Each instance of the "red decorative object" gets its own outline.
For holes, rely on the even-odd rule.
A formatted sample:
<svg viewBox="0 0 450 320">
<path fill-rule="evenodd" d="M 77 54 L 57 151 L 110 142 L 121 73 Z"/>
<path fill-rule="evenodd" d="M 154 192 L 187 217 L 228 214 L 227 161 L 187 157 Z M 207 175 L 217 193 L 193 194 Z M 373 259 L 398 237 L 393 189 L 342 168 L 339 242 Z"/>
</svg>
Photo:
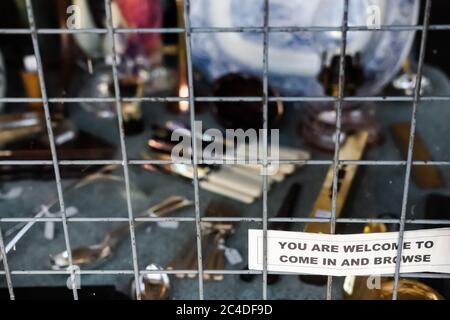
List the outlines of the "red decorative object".
<svg viewBox="0 0 450 320">
<path fill-rule="evenodd" d="M 116 0 L 123 16 L 129 28 L 158 28 L 162 27 L 163 19 L 162 5 L 160 0 Z M 128 45 L 130 50 L 146 51 L 149 54 L 160 48 L 161 44 L 161 35 L 158 33 L 130 33 L 128 40 Z"/>
</svg>

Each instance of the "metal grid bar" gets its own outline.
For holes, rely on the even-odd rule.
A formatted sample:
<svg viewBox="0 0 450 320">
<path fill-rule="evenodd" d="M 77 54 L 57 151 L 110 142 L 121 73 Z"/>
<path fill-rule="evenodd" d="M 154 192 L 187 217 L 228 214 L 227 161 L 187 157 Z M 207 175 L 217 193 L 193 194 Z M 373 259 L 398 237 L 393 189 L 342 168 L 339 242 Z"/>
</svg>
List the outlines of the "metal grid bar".
<svg viewBox="0 0 450 320">
<path fill-rule="evenodd" d="M 125 221 L 130 223 L 130 235 L 132 240 L 133 270 L 82 270 L 79 274 L 134 274 L 136 280 L 138 275 L 147 273 L 236 274 L 263 274 L 263 298 L 267 300 L 267 274 L 282 274 L 267 271 L 267 223 L 272 221 L 285 222 L 312 222 L 331 223 L 331 233 L 335 232 L 336 223 L 356 223 L 379 222 L 400 224 L 399 242 L 402 242 L 406 224 L 450 224 L 450 220 L 405 219 L 408 196 L 410 174 L 412 165 L 450 165 L 450 161 L 413 161 L 412 157 L 417 108 L 420 101 L 450 101 L 450 96 L 420 96 L 420 81 L 423 67 L 427 30 L 450 30 L 450 25 L 429 25 L 431 0 L 426 0 L 425 18 L 422 26 L 383 26 L 378 30 L 369 29 L 364 26 L 347 26 L 348 16 L 348 0 L 345 0 L 342 25 L 338 27 L 268 27 L 268 0 L 264 0 L 264 23 L 263 27 L 223 28 L 196 28 L 190 26 L 189 13 L 189 0 L 184 1 L 185 28 L 147 28 L 143 29 L 125 28 L 114 28 L 111 19 L 111 0 L 105 0 L 108 22 L 107 29 L 38 29 L 35 25 L 30 0 L 26 0 L 27 10 L 31 29 L 0 29 L 0 34 L 30 34 L 38 63 L 38 70 L 42 93 L 42 98 L 30 98 L 12 97 L 0 98 L 0 102 L 14 103 L 33 102 L 43 102 L 46 116 L 46 122 L 52 154 L 52 160 L 23 161 L 19 160 L 1 160 L 0 165 L 53 165 L 58 189 L 58 197 L 63 214 L 62 218 L 0 218 L 0 222 L 55 221 L 63 223 L 67 250 L 71 253 L 68 233 L 67 222 L 86 222 Z M 128 165 L 176 163 L 172 161 L 154 160 L 129 160 L 126 152 L 121 109 L 121 101 L 175 102 L 180 101 L 189 101 L 191 128 L 195 131 L 195 109 L 194 102 L 235 101 L 256 101 L 263 102 L 263 126 L 266 130 L 263 142 L 264 158 L 259 162 L 266 171 L 270 163 L 284 163 L 314 165 L 333 165 L 333 206 L 331 218 L 267 218 L 267 175 L 263 180 L 263 217 L 221 217 L 209 218 L 200 216 L 197 165 L 205 162 L 197 159 L 195 138 L 192 145 L 194 155 L 192 163 L 194 171 L 195 217 L 133 218 L 129 184 Z M 336 139 L 334 160 L 269 160 L 267 152 L 267 104 L 272 101 L 299 102 L 335 102 L 337 111 L 336 128 L 336 137 L 340 136 L 340 120 L 342 103 L 346 101 L 399 102 L 413 102 L 411 126 L 407 161 L 376 161 L 339 159 L 339 139 Z M 343 96 L 344 62 L 347 31 L 423 31 L 417 75 L 419 79 L 413 96 L 371 96 L 361 97 Z M 328 31 L 342 31 L 340 62 L 339 97 L 269 97 L 268 92 L 268 35 L 272 32 L 304 32 L 307 31 L 315 32 Z M 195 97 L 193 93 L 192 63 L 191 56 L 191 34 L 204 32 L 252 32 L 263 33 L 263 97 Z M 60 97 L 48 98 L 45 90 L 44 76 L 37 38 L 37 34 L 61 34 L 64 33 L 93 33 L 108 34 L 112 37 L 113 55 L 113 74 L 115 89 L 115 97 L 98 98 L 80 97 Z M 114 35 L 120 33 L 184 33 L 186 39 L 189 89 L 189 96 L 185 98 L 175 97 L 121 97 L 118 84 L 117 68 Z M 77 102 L 115 102 L 117 110 L 122 154 L 122 160 L 58 160 L 50 122 L 49 103 L 74 103 Z M 401 215 L 400 219 L 344 218 L 336 218 L 337 168 L 342 164 L 406 166 L 406 170 Z M 104 165 L 106 164 L 123 165 L 127 195 L 128 218 L 107 217 L 103 218 L 66 218 L 59 169 L 59 165 Z M 202 221 L 226 221 L 263 222 L 263 247 L 264 255 L 262 271 L 242 270 L 202 270 L 201 230 L 200 226 Z M 134 234 L 134 221 L 180 221 L 196 223 L 197 236 L 198 270 L 168 270 L 159 271 L 138 270 L 137 252 Z M 67 271 L 37 270 L 9 270 L 2 236 L 0 228 L 0 249 L 5 259 L 3 261 L 5 270 L 0 273 L 6 276 L 11 299 L 14 297 L 11 275 L 43 274 L 70 274 L 73 282 L 74 276 L 73 268 Z M 397 298 L 398 277 L 439 278 L 450 278 L 449 274 L 400 274 L 400 259 L 398 259 L 394 275 L 395 281 L 393 300 Z M 331 299 L 332 277 L 329 277 L 327 283 L 327 299 Z M 203 300 L 203 277 L 199 277 L 199 298 Z M 77 293 L 74 285 L 74 299 L 77 299 Z M 401 245 L 397 255 L 401 256 Z M 141 292 L 136 292 L 139 299 Z"/>
<path fill-rule="evenodd" d="M 263 101 L 263 162 L 262 166 L 263 170 L 263 174 L 262 213 L 263 235 L 263 266 L 262 289 L 262 296 L 264 300 L 267 300 L 267 267 L 268 255 L 267 240 L 268 218 L 268 210 L 267 206 L 268 200 L 268 178 L 267 174 L 268 160 L 268 57 L 268 48 L 269 34 L 268 30 L 269 18 L 269 4 L 268 0 L 264 0 L 264 7 L 263 26 L 264 30 L 263 37 Z"/>
<path fill-rule="evenodd" d="M 340 165 L 339 158 L 340 146 L 341 124 L 342 103 L 343 103 L 345 76 L 345 60 L 347 41 L 348 13 L 348 0 L 344 0 L 343 14 L 342 18 L 341 35 L 342 38 L 340 52 L 339 72 L 338 93 L 338 100 L 336 103 L 336 125 L 335 142 L 333 166 L 332 200 L 332 209 L 330 219 L 330 233 L 335 234 L 336 220 L 337 192 L 338 175 L 339 165 Z M 332 300 L 332 291 L 333 277 L 328 275 L 327 280 L 327 287 L 326 296 L 327 300 Z"/>
<path fill-rule="evenodd" d="M 2 232 L 1 223 L 0 225 L 0 258 L 2 258 L 3 262 L 4 272 L 8 289 L 10 300 L 15 300 L 14 290 L 13 287 L 11 274 L 8 263 L 7 258 L 7 256 Z"/>
<path fill-rule="evenodd" d="M 342 101 L 347 102 L 413 102 L 414 96 L 345 96 Z M 338 98 L 334 97 L 320 96 L 288 97 L 290 96 L 269 96 L 267 101 L 272 102 L 337 102 Z M 102 103 L 115 102 L 115 97 L 56 97 L 52 98 L 48 98 L 49 103 Z M 262 102 L 262 97 L 250 97 L 230 96 L 228 97 L 195 97 L 194 102 Z M 189 101 L 188 97 L 122 97 L 121 102 L 152 102 L 156 103 L 165 102 L 176 102 Z M 0 97 L 0 103 L 28 103 L 43 102 L 43 98 L 9 97 Z M 421 101 L 450 101 L 450 96 L 430 96 L 421 96 Z M 380 104 L 375 106 L 380 108 L 384 104 Z"/>
<path fill-rule="evenodd" d="M 62 270 L 15 270 L 10 273 L 15 276 L 34 275 L 62 275 L 71 274 L 67 271 Z M 78 274 L 85 275 L 133 275 L 135 270 L 89 270 L 80 270 Z M 219 269 L 203 270 L 203 274 L 218 274 L 235 275 L 248 274 L 261 275 L 263 271 L 249 270 L 230 270 L 226 269 L 222 270 Z M 405 273 L 400 275 L 401 277 L 408 278 L 414 278 L 431 279 L 435 278 L 450 279 L 450 274 L 442 273 Z M 170 275 L 183 274 L 189 274 L 198 275 L 198 270 L 180 270 L 141 270 L 139 275 L 152 274 L 166 274 Z M 292 273 L 268 271 L 268 274 L 283 275 L 302 275 L 305 273 Z M 387 274 L 386 277 L 393 277 L 395 274 Z M 5 275 L 6 271 L 0 271 L 0 275 Z"/>
<path fill-rule="evenodd" d="M 344 164 L 364 166 L 405 166 L 408 162 L 405 160 L 340 160 L 340 164 Z M 61 166 L 109 165 L 120 165 L 124 162 L 120 160 L 60 160 L 56 162 Z M 269 157 L 268 162 L 270 164 L 290 164 L 299 165 L 322 166 L 333 164 L 333 160 L 286 160 L 288 159 L 272 160 Z M 5 165 L 36 165 L 41 166 L 54 164 L 49 160 L 0 160 L 0 166 Z M 157 165 L 168 164 L 185 164 L 192 165 L 192 162 L 188 161 L 156 160 L 136 160 L 127 160 L 128 165 L 134 165 L 153 164 Z M 450 165 L 450 161 L 426 161 L 417 160 L 412 161 L 412 165 L 416 166 L 446 166 Z M 212 159 L 216 165 L 229 165 L 229 163 Z M 197 164 L 210 164 L 207 159 L 197 160 Z M 255 164 L 260 164 L 264 163 L 260 160 L 255 162 Z"/>
<path fill-rule="evenodd" d="M 414 96 L 347 96 L 342 98 L 344 102 L 413 102 Z M 288 97 L 290 96 L 269 96 L 267 101 L 272 102 L 337 102 L 338 98 L 334 97 L 320 96 Z M 93 103 L 100 103 L 115 102 L 115 97 L 54 97 L 48 99 L 49 103 L 82 103 L 86 102 Z M 242 97 L 238 96 L 220 97 L 195 97 L 194 102 L 261 102 L 264 100 L 260 97 Z M 121 97 L 121 102 L 176 102 L 189 101 L 189 97 Z M 43 102 L 43 98 L 11 97 L 0 97 L 0 102 L 5 103 L 26 103 Z M 421 101 L 450 101 L 450 96 L 425 96 L 421 97 Z M 379 107 L 383 106 L 383 103 L 376 106 Z"/>
<path fill-rule="evenodd" d="M 198 282 L 198 291 L 200 300 L 204 300 L 203 267 L 202 242 L 201 229 L 201 218 L 199 196 L 198 160 L 197 139 L 195 138 L 191 140 L 193 154 L 192 157 L 194 193 L 195 216 L 197 253 L 197 266 L 199 275 Z M 191 50 L 192 52 L 191 41 L 191 36 L 190 7 L 190 0 L 184 0 L 183 3 L 184 32 L 186 49 L 187 74 L 188 86 L 189 109 L 190 115 L 190 125 L 194 136 L 196 136 L 195 113 L 195 104 L 194 87 L 193 72 Z"/>
<path fill-rule="evenodd" d="M 61 182 L 61 179 L 56 148 L 51 121 L 51 117 L 49 107 L 49 103 L 47 99 L 47 92 L 45 83 L 43 66 L 39 46 L 34 14 L 31 2 L 31 0 L 26 0 L 26 9 L 30 28 L 34 54 L 36 59 L 41 95 L 43 100 L 43 104 L 46 124 L 54 171 L 58 197 L 62 219 L 63 230 L 66 248 L 68 253 L 68 257 L 73 294 L 74 299 L 77 300 L 78 296 L 75 279 L 75 272 L 73 266 L 72 256 L 67 223 L 66 211 Z"/>
<path fill-rule="evenodd" d="M 120 145 L 123 164 L 122 162 L 125 186 L 127 207 L 129 222 L 132 256 L 135 279 L 135 283 L 139 283 L 139 268 L 137 254 L 135 231 L 134 221 L 132 208 L 129 176 L 128 167 L 128 157 L 126 149 L 125 137 L 121 102 L 120 97 L 120 89 L 118 77 L 117 62 L 117 57 L 115 39 L 113 31 L 113 22 L 111 4 L 111 0 L 105 0 L 106 19 L 109 35 L 111 37 L 112 51 L 112 64 L 113 78 L 115 93 L 115 101 L 119 130 Z M 141 300 L 140 286 L 136 285 L 136 296 L 138 300 Z"/>
<path fill-rule="evenodd" d="M 341 26 L 280 26 L 276 27 L 274 26 L 266 28 L 264 27 L 250 26 L 252 27 L 190 27 L 191 33 L 264 33 L 266 29 L 270 33 L 282 33 L 305 32 L 322 32 L 341 31 Z M 348 26 L 348 31 L 368 31 L 372 32 L 395 31 L 422 31 L 425 29 L 420 25 L 380 25 L 378 29 L 369 28 L 366 26 Z M 63 34 L 81 34 L 85 33 L 98 34 L 108 34 L 107 28 L 92 28 L 70 29 L 39 28 L 35 30 L 39 34 L 52 34 L 56 35 Z M 184 33 L 186 28 L 113 28 L 113 34 L 128 33 Z M 26 28 L 0 28 L 0 34 L 31 34 L 33 30 Z M 431 25 L 426 29 L 440 31 L 450 30 L 450 24 L 438 24 Z"/>
<path fill-rule="evenodd" d="M 409 191 L 409 186 L 411 173 L 414 144 L 415 132 L 417 117 L 417 110 L 420 100 L 420 93 L 423 67 L 424 63 L 426 43 L 427 39 L 429 22 L 431 11 L 431 0 L 426 0 L 422 34 L 421 39 L 419 56 L 417 74 L 417 79 L 414 90 L 414 98 L 411 117 L 410 134 L 409 139 L 407 159 L 405 178 L 404 185 L 402 204 L 400 222 L 400 226 L 398 242 L 397 259 L 395 270 L 393 294 L 392 300 L 397 300 L 399 277 L 401 262 L 402 248 L 403 244 L 405 227 L 406 214 Z"/>
<path fill-rule="evenodd" d="M 363 224 L 372 222 L 376 222 L 392 224 L 400 224 L 400 219 L 359 218 L 336 218 L 336 223 L 347 224 Z M 311 218 L 307 217 L 303 218 L 298 217 L 282 218 L 272 217 L 274 218 L 268 218 L 268 222 L 308 223 L 312 222 L 323 223 L 329 223 L 329 218 Z M 227 221 L 246 222 L 261 222 L 264 220 L 260 217 L 204 217 L 199 220 L 202 222 L 223 222 Z M 129 218 L 111 217 L 91 217 L 87 218 L 75 217 L 68 217 L 67 222 L 128 222 Z M 141 221 L 146 222 L 162 222 L 166 221 L 189 222 L 196 222 L 196 217 L 141 217 L 139 218 L 133 218 L 135 222 Z M 0 222 L 8 223 L 17 222 L 62 222 L 61 218 L 49 217 L 41 217 L 37 218 L 0 218 Z M 429 224 L 432 225 L 450 225 L 450 220 L 430 219 L 406 219 L 406 224 L 417 225 Z"/>
</svg>

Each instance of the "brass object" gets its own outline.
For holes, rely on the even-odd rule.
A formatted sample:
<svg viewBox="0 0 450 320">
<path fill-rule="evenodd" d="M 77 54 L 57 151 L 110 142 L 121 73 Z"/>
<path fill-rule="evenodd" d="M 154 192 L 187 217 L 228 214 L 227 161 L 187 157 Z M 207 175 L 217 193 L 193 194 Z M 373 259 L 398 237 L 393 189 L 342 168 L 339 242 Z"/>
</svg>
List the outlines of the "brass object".
<svg viewBox="0 0 450 320">
<path fill-rule="evenodd" d="M 330 166 L 321 189 L 309 217 L 316 218 L 324 218 L 325 222 L 311 222 L 305 224 L 304 232 L 319 233 L 330 234 L 330 223 L 325 221 L 331 217 L 332 211 L 332 196 L 334 172 L 333 171 L 333 166 Z M 348 195 L 350 188 L 358 167 L 357 165 L 341 165 L 338 169 L 337 177 L 336 210 L 335 215 L 337 219 L 340 216 L 346 199 Z M 339 157 L 340 160 L 358 160 L 362 157 L 368 138 L 368 133 L 365 131 L 360 131 L 348 137 L 346 141 L 340 148 Z M 317 285 L 325 285 L 327 280 L 326 276 L 314 275 L 300 275 L 299 278 L 304 282 Z"/>
<path fill-rule="evenodd" d="M 0 148 L 1 148 L 9 143 L 20 140 L 41 132 L 45 129 L 45 125 L 43 116 L 43 112 L 34 111 L 36 112 L 25 112 L 1 115 L 0 118 Z"/>
<path fill-rule="evenodd" d="M 343 290 L 344 299 L 349 300 L 392 300 L 394 285 L 394 279 L 386 277 L 381 277 L 378 288 L 368 289 L 368 283 L 369 277 L 363 276 L 347 276 L 345 282 Z M 399 279 L 397 300 L 444 300 L 441 294 L 429 286 L 417 280 L 411 279 Z M 363 232 L 366 233 L 376 233 L 387 232 L 388 230 L 387 226 L 382 223 L 370 223 L 365 225 Z"/>
<path fill-rule="evenodd" d="M 187 77 L 186 49 L 185 38 L 181 32 L 178 37 L 178 75 L 177 96 L 181 98 L 187 98 L 189 95 L 189 89 Z M 189 101 L 180 101 L 173 103 L 169 104 L 169 110 L 175 113 L 187 113 L 189 110 Z M 183 0 L 176 0 L 177 18 L 177 26 L 184 29 L 184 15 Z"/>
<path fill-rule="evenodd" d="M 310 217 L 321 218 L 330 218 L 332 210 L 332 197 L 333 175 L 333 166 L 330 166 L 318 197 L 311 212 Z M 339 167 L 338 177 L 338 188 L 336 196 L 336 218 L 340 216 L 343 207 L 351 186 L 353 180 L 357 170 L 358 165 L 343 165 Z M 360 131 L 348 137 L 348 138 L 344 145 L 340 147 L 339 158 L 341 160 L 359 160 L 362 156 L 367 142 L 368 134 L 366 131 Z M 330 233 L 330 223 L 323 222 L 311 222 L 306 224 L 304 232 L 321 233 Z"/>
<path fill-rule="evenodd" d="M 345 78 L 344 91 L 346 95 L 351 96 L 355 95 L 358 87 L 363 82 L 363 76 L 360 64 L 359 53 L 354 56 L 348 55 L 344 56 L 345 68 Z M 334 55 L 331 59 L 329 66 L 323 66 L 318 78 L 323 85 L 325 92 L 328 96 L 338 97 L 339 93 L 340 61 L 340 55 Z"/>
<path fill-rule="evenodd" d="M 353 283 L 351 291 L 344 290 L 344 299 L 349 300 L 392 300 L 393 289 L 394 285 L 394 280 L 390 278 L 382 277 L 380 281 L 380 288 L 369 289 L 367 286 L 368 277 L 353 277 Z M 399 279 L 397 300 L 444 300 L 441 294 L 440 294 L 432 288 L 425 284 L 413 279 Z"/>
<path fill-rule="evenodd" d="M 228 235 L 234 232 L 235 222 L 222 221 L 218 222 L 211 222 L 202 222 L 202 240 L 204 270 L 223 270 L 225 266 L 224 247 L 225 240 Z M 167 266 L 168 269 L 189 270 L 193 270 L 198 269 L 197 262 L 197 245 L 196 240 L 190 240 L 182 248 Z M 205 216 L 210 217 L 224 217 L 228 216 L 235 217 L 240 214 L 233 208 L 223 203 L 211 201 L 207 207 Z M 223 274 L 205 274 L 203 276 L 203 280 L 215 280 L 219 281 L 224 279 Z M 187 274 L 177 273 L 175 277 L 182 278 L 187 277 L 192 278 L 196 277 L 196 274 Z"/>
<path fill-rule="evenodd" d="M 6 130 L 1 131 L 0 134 L 0 148 L 9 143 L 28 137 L 41 132 L 43 128 L 40 126 L 31 126 L 29 127 L 25 127 Z"/>
<path fill-rule="evenodd" d="M 25 89 L 26 94 L 28 98 L 41 98 L 41 92 L 38 74 L 37 71 L 22 71 L 21 74 L 22 81 Z M 30 101 L 29 106 L 35 110 L 43 111 L 43 103 L 41 102 L 31 102 Z"/>
<path fill-rule="evenodd" d="M 418 165 L 412 165 L 412 179 L 420 188 L 441 188 L 445 186 L 445 183 L 441 173 L 436 166 Z M 399 148 L 403 158 L 406 159 L 408 152 L 410 132 L 410 123 L 397 123 L 392 125 L 390 129 Z M 416 132 L 414 138 L 414 144 L 412 160 L 415 161 L 428 161 L 432 160 L 430 153 L 426 145 L 417 131 Z"/>
</svg>

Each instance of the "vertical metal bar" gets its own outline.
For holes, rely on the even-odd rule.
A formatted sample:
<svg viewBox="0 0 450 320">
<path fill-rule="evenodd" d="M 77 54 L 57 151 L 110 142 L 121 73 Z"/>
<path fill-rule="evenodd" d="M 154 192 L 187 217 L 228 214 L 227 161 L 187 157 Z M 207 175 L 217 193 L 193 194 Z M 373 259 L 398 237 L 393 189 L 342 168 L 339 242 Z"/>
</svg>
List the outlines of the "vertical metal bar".
<svg viewBox="0 0 450 320">
<path fill-rule="evenodd" d="M 268 199 L 267 195 L 268 191 L 268 178 L 267 174 L 268 158 L 268 40 L 269 34 L 268 30 L 269 22 L 269 0 L 264 0 L 264 15 L 263 22 L 264 26 L 263 41 L 263 111 L 263 195 L 262 199 L 263 201 L 262 205 L 263 239 L 263 280 L 262 284 L 263 298 L 265 301 L 267 298 L 267 259 L 268 253 L 267 242 L 268 212 L 267 207 Z"/>
<path fill-rule="evenodd" d="M 131 243 L 133 267 L 135 279 L 135 283 L 139 284 L 139 267 L 138 263 L 136 242 L 134 221 L 132 208 L 130 186 L 128 164 L 128 157 L 126 149 L 122 110 L 120 89 L 118 77 L 117 62 L 117 56 L 114 32 L 113 31 L 113 24 L 112 17 L 111 0 L 105 0 L 105 7 L 107 22 L 106 20 L 108 33 L 111 38 L 112 48 L 112 68 L 115 93 L 115 100 L 117 117 L 119 129 L 120 146 L 121 150 L 123 171 L 124 173 L 124 179 L 126 192 L 126 196 Z M 136 284 L 136 296 L 138 300 L 141 300 L 140 286 Z"/>
<path fill-rule="evenodd" d="M 74 299 L 78 301 L 78 295 L 75 278 L 75 272 L 73 267 L 70 241 L 68 231 L 67 220 L 62 188 L 56 148 L 55 143 L 51 121 L 48 98 L 45 84 L 43 66 L 39 46 L 34 14 L 31 2 L 31 0 L 26 0 L 26 4 L 27 14 L 29 22 L 34 53 L 36 59 L 38 72 L 39 81 L 43 103 L 45 118 L 51 153 L 54 171 L 58 197 L 62 218 L 63 230 L 66 248 L 68 253 L 68 257 L 73 294 Z"/>
<path fill-rule="evenodd" d="M 9 293 L 10 297 L 11 300 L 15 300 L 14 290 L 13 287 L 12 283 L 12 279 L 9 267 L 7 260 L 7 253 L 5 248 L 3 236 L 2 232 L 1 223 L 0 226 L 0 257 L 3 258 L 3 264 L 5 272 L 5 276 Z"/>
<path fill-rule="evenodd" d="M 398 244 L 397 259 L 395 267 L 394 282 L 393 295 L 392 299 L 397 300 L 399 277 L 401 263 L 402 249 L 404 237 L 406 214 L 409 189 L 410 176 L 411 172 L 414 143 L 416 123 L 417 110 L 420 99 L 421 80 L 425 54 L 427 36 L 428 34 L 429 21 L 431 10 L 431 0 L 426 0 L 422 34 L 421 39 L 418 66 L 416 77 L 416 82 L 414 90 L 414 96 L 412 110 L 410 132 L 407 157 L 406 169 L 402 203 Z"/>
<path fill-rule="evenodd" d="M 203 264 L 201 236 L 201 221 L 199 197 L 198 165 L 197 136 L 197 132 L 195 126 L 195 101 L 193 82 L 193 72 L 191 52 L 192 52 L 191 37 L 190 11 L 190 0 L 184 0 L 184 21 L 186 49 L 186 54 L 188 78 L 188 90 L 189 102 L 190 118 L 191 132 L 193 132 L 192 147 L 193 152 L 192 159 L 193 171 L 195 216 L 197 244 L 197 254 L 198 278 L 199 299 L 204 300 L 203 281 Z"/>
<path fill-rule="evenodd" d="M 330 233 L 335 234 L 336 220 L 337 188 L 337 176 L 339 168 L 340 137 L 341 135 L 341 114 L 344 95 L 345 75 L 345 60 L 347 41 L 348 13 L 348 0 L 344 0 L 344 4 L 342 22 L 341 29 L 342 27 L 342 39 L 340 53 L 339 79 L 338 88 L 338 99 L 336 103 L 336 122 L 335 145 L 333 165 L 333 174 L 332 197 L 332 210 L 330 220 Z M 328 276 L 327 281 L 327 289 L 326 296 L 327 300 L 331 300 L 332 296 L 332 286 L 333 280 L 332 276 Z"/>
</svg>

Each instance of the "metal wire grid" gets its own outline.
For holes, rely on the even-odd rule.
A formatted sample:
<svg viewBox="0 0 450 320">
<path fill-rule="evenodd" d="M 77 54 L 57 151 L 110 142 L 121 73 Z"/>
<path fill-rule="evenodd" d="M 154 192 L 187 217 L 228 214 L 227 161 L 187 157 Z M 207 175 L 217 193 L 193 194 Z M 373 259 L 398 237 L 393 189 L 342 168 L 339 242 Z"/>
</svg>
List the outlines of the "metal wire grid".
<svg viewBox="0 0 450 320">
<path fill-rule="evenodd" d="M 342 37 L 340 53 L 338 88 L 338 100 L 336 103 L 336 128 L 333 167 L 332 199 L 332 208 L 330 220 L 330 233 L 334 235 L 336 226 L 336 214 L 337 192 L 337 176 L 340 164 L 339 160 L 341 125 L 342 97 L 344 96 L 345 66 L 345 56 L 347 44 L 348 11 L 348 0 L 345 0 L 342 19 Z M 331 300 L 332 290 L 332 283 L 333 277 L 328 275 L 327 280 L 327 292 L 326 294 L 327 300 Z"/>
<path fill-rule="evenodd" d="M 76 275 L 93 274 L 134 275 L 136 281 L 140 274 L 162 273 L 169 274 L 185 273 L 198 275 L 199 300 L 204 298 L 202 274 L 263 274 L 262 297 L 267 300 L 267 274 L 285 274 L 281 272 L 267 272 L 267 222 L 315 222 L 330 223 L 330 231 L 334 234 L 336 223 L 357 223 L 380 222 L 400 225 L 399 240 L 402 244 L 406 224 L 450 225 L 450 220 L 405 219 L 411 170 L 412 165 L 432 165 L 443 166 L 450 165 L 450 161 L 413 161 L 412 157 L 418 104 L 422 101 L 450 101 L 450 96 L 420 96 L 420 90 L 427 35 L 428 30 L 450 30 L 450 25 L 429 25 L 431 6 L 431 0 L 426 0 L 423 26 L 382 26 L 377 30 L 373 30 L 363 26 L 348 26 L 348 0 L 345 0 L 341 27 L 272 27 L 268 26 L 269 16 L 269 0 L 264 0 L 263 27 L 204 28 L 191 27 L 189 14 L 190 0 L 184 0 L 184 28 L 113 28 L 111 11 L 111 0 L 105 0 L 107 23 L 107 29 L 37 29 L 30 0 L 25 0 L 30 29 L 0 29 L 0 34 L 30 34 L 37 62 L 41 91 L 41 98 L 18 98 L 10 97 L 0 98 L 0 102 L 15 103 L 42 102 L 50 145 L 52 160 L 1 160 L 0 165 L 53 165 L 59 202 L 62 213 L 62 218 L 0 218 L 0 249 L 3 259 L 4 270 L 0 274 L 5 276 L 11 300 L 15 298 L 11 275 L 38 275 L 69 274 L 74 285 Z M 375 161 L 339 159 L 339 143 L 336 142 L 333 160 L 305 160 L 269 159 L 267 152 L 267 129 L 263 139 L 263 159 L 257 162 L 266 170 L 268 165 L 272 163 L 284 164 L 333 165 L 332 213 L 330 218 L 268 218 L 267 205 L 268 177 L 264 174 L 263 185 L 262 217 L 201 217 L 200 210 L 197 166 L 205 161 L 197 160 L 197 148 L 195 138 L 192 142 L 193 156 L 191 164 L 194 169 L 194 193 L 195 217 L 156 217 L 134 218 L 131 200 L 128 166 L 132 165 L 173 163 L 172 161 L 156 160 L 128 160 L 122 118 L 121 103 L 130 101 L 168 102 L 188 101 L 190 106 L 190 116 L 191 128 L 195 131 L 195 102 L 234 101 L 259 101 L 263 103 L 263 128 L 268 129 L 268 102 L 273 101 L 295 102 L 300 101 L 331 101 L 336 103 L 336 137 L 340 136 L 342 103 L 348 101 L 380 101 L 413 102 L 412 108 L 409 147 L 406 161 Z M 354 97 L 344 96 L 343 88 L 345 64 L 346 37 L 348 31 L 418 31 L 422 31 L 416 84 L 413 96 L 399 97 Z M 322 32 L 327 31 L 342 31 L 340 62 L 339 93 L 337 97 L 269 97 L 268 92 L 268 35 L 272 32 L 301 32 L 304 31 Z M 263 97 L 195 97 L 193 93 L 193 81 L 191 35 L 197 32 L 252 32 L 263 33 Z M 60 34 L 62 33 L 103 33 L 111 37 L 113 57 L 112 67 L 115 92 L 114 98 L 64 97 L 47 97 L 44 74 L 37 38 L 39 34 Z M 122 97 L 118 83 L 117 66 L 117 58 L 114 33 L 181 33 L 185 34 L 189 94 L 187 98 L 175 97 Z M 115 102 L 117 112 L 122 160 L 58 160 L 53 134 L 49 109 L 49 103 L 89 102 Z M 342 164 L 402 166 L 406 168 L 400 219 L 348 218 L 336 218 L 337 168 Z M 70 165 L 105 165 L 116 164 L 123 166 L 127 202 L 128 218 L 109 217 L 105 218 L 66 218 L 59 166 Z M 263 271 L 243 270 L 204 270 L 202 262 L 201 233 L 201 221 L 222 221 L 263 222 Z M 1 222 L 42 222 L 49 221 L 62 222 L 66 247 L 71 267 L 64 271 L 48 270 L 10 270 L 1 229 Z M 196 227 L 198 270 L 139 270 L 134 229 L 134 224 L 138 221 L 168 221 L 195 222 Z M 133 270 L 74 270 L 70 254 L 71 250 L 68 229 L 68 222 L 112 222 L 124 221 L 129 223 L 130 230 Z M 450 278 L 449 274 L 408 273 L 400 276 L 407 278 Z M 395 281 L 393 299 L 397 299 L 398 282 L 400 275 L 400 259 L 397 259 L 394 276 Z M 332 299 L 332 277 L 328 277 L 326 299 Z M 78 299 L 76 286 L 73 285 L 73 298 Z M 397 253 L 397 258 L 401 256 L 401 244 Z M 141 298 L 137 285 L 136 297 Z"/>
</svg>

